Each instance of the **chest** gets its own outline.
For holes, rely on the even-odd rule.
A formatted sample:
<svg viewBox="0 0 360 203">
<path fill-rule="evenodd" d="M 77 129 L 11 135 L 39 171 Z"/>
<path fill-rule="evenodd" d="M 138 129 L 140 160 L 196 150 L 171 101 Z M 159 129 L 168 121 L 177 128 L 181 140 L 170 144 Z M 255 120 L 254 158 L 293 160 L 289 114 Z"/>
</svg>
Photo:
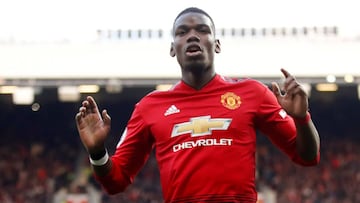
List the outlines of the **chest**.
<svg viewBox="0 0 360 203">
<path fill-rule="evenodd" d="M 173 142 L 181 140 L 194 140 L 202 137 L 225 138 L 239 137 L 241 135 L 245 136 L 253 133 L 253 121 L 257 108 L 256 98 L 250 94 L 225 90 L 226 91 L 216 91 L 204 93 L 183 95 L 179 95 L 175 94 L 169 97 L 160 98 L 153 104 L 154 108 L 149 111 L 147 121 L 150 125 L 151 134 L 155 137 L 157 144 Z"/>
</svg>

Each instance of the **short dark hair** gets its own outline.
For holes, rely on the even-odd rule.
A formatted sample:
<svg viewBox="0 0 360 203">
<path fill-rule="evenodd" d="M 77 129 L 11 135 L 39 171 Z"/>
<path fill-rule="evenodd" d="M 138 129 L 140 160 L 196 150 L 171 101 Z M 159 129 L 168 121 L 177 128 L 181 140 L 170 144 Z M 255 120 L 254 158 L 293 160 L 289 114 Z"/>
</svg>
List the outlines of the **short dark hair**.
<svg viewBox="0 0 360 203">
<path fill-rule="evenodd" d="M 174 30 L 174 26 L 177 19 L 181 16 L 188 13 L 197 13 L 202 14 L 208 17 L 210 20 L 211 21 L 213 30 L 215 31 L 215 26 L 214 22 L 212 18 L 208 13 L 201 9 L 196 7 L 189 7 L 185 9 L 180 12 L 176 17 L 173 24 L 173 28 Z"/>
</svg>

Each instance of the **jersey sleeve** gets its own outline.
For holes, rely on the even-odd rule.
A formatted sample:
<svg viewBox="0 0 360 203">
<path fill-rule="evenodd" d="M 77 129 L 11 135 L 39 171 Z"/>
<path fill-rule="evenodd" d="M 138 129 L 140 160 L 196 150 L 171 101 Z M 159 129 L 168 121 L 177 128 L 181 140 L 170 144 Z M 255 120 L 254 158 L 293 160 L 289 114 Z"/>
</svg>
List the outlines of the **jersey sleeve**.
<svg viewBox="0 0 360 203">
<path fill-rule="evenodd" d="M 153 143 L 153 139 L 150 132 L 148 127 L 141 115 L 141 111 L 137 103 L 133 113 L 117 145 L 115 153 L 111 157 L 112 162 L 112 166 L 111 170 L 107 175 L 102 177 L 96 176 L 95 177 L 101 184 L 108 194 L 115 194 L 124 191 L 128 185 L 132 183 L 136 175 L 144 165 L 148 158 L 152 149 Z"/>
<path fill-rule="evenodd" d="M 319 161 L 319 154 L 314 160 L 310 161 L 306 161 L 301 158 L 297 152 L 296 147 L 296 137 L 297 135 L 295 123 L 292 117 L 288 115 L 282 108 L 277 101 L 276 97 L 270 89 L 265 86 L 264 93 L 257 112 L 258 113 L 256 121 L 257 128 L 265 135 L 269 138 L 272 143 L 276 146 L 283 152 L 293 161 L 298 164 L 305 166 L 309 166 L 314 165 Z"/>
</svg>

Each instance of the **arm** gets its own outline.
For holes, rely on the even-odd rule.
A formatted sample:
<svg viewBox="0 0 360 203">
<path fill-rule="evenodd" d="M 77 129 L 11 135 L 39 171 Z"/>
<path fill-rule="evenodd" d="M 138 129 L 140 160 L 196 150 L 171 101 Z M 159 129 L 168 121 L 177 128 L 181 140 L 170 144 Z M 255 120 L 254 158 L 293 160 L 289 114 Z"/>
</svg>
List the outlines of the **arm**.
<svg viewBox="0 0 360 203">
<path fill-rule="evenodd" d="M 294 118 L 295 123 L 297 132 L 296 144 L 297 150 L 302 159 L 306 160 L 307 161 L 312 160 L 318 155 L 320 144 L 320 138 L 319 136 L 316 128 L 312 121 L 309 113 L 308 112 L 305 118 L 297 119 L 299 118 Z"/>
<path fill-rule="evenodd" d="M 282 73 L 284 74 L 285 78 L 283 89 L 284 94 L 281 94 L 278 84 L 274 83 L 272 85 L 272 89 L 279 103 L 282 107 L 290 116 L 294 118 L 296 129 L 297 134 L 296 141 L 296 147 L 297 151 L 301 158 L 307 161 L 312 160 L 316 158 L 319 152 L 320 142 L 320 138 L 316 128 L 311 119 L 310 115 L 308 111 L 308 98 L 306 93 L 299 83 L 296 80 L 294 76 L 293 76 L 285 70 L 281 69 Z"/>
<path fill-rule="evenodd" d="M 145 163 L 151 151 L 153 140 L 148 131 L 138 110 L 134 111 L 126 129 L 123 134 L 120 141 L 117 146 L 115 154 L 110 157 L 108 155 L 104 144 L 110 130 L 111 119 L 106 110 L 103 110 L 101 116 L 95 101 L 92 97 L 87 97 L 76 115 L 76 122 L 79 134 L 82 142 L 89 154 L 91 159 L 90 159 L 96 180 L 101 184 L 108 194 L 115 194 L 124 191 L 127 186 L 132 183 L 135 175 Z"/>
</svg>

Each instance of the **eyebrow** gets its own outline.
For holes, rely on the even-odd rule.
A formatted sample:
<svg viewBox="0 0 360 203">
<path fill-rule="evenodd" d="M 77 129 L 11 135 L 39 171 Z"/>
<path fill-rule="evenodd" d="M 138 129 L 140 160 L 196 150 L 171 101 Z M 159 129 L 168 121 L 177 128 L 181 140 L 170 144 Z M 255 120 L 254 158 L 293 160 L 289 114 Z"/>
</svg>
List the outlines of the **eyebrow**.
<svg viewBox="0 0 360 203">
<path fill-rule="evenodd" d="M 194 27 L 197 28 L 201 28 L 206 27 L 211 29 L 211 26 L 207 24 L 198 24 Z M 180 24 L 182 25 L 177 26 L 175 30 L 180 29 L 185 29 L 191 27 L 185 24 Z"/>
</svg>

